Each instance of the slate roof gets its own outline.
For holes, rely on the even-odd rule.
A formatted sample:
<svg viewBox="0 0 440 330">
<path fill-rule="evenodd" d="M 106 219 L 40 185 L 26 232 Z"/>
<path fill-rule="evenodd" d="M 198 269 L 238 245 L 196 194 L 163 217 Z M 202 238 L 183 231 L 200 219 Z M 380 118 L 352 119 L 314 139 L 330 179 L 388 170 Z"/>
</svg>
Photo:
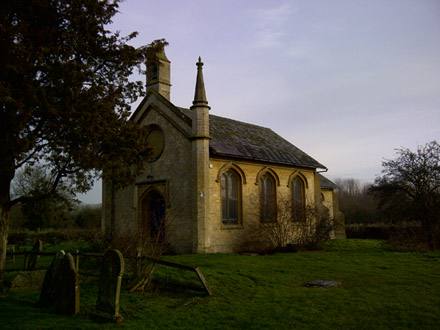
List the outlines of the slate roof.
<svg viewBox="0 0 440 330">
<path fill-rule="evenodd" d="M 210 115 L 210 155 L 222 157 L 265 162 L 282 165 L 312 168 L 327 168 L 286 140 L 268 128 L 226 118 L 213 115 Z M 189 117 L 192 115 L 191 110 L 184 108 L 177 108 L 184 114 Z"/>
<path fill-rule="evenodd" d="M 324 176 L 320 174 L 318 174 L 320 179 L 320 187 L 323 189 L 329 189 L 333 190 L 337 188 L 337 185 L 330 180 Z"/>
</svg>

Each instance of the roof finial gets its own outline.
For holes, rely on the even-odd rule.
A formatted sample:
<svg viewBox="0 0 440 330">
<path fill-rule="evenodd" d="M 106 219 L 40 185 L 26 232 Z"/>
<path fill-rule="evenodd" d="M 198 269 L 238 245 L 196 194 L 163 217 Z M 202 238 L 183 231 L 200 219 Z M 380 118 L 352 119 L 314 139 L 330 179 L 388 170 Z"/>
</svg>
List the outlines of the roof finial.
<svg viewBox="0 0 440 330">
<path fill-rule="evenodd" d="M 206 96 L 205 88 L 204 84 L 203 73 L 202 66 L 203 68 L 203 61 L 202 63 L 201 58 L 199 55 L 198 60 L 197 64 L 196 62 L 197 68 L 197 76 L 196 81 L 195 94 L 193 102 L 193 106 L 201 105 L 202 106 L 207 106 L 208 102 Z"/>
</svg>

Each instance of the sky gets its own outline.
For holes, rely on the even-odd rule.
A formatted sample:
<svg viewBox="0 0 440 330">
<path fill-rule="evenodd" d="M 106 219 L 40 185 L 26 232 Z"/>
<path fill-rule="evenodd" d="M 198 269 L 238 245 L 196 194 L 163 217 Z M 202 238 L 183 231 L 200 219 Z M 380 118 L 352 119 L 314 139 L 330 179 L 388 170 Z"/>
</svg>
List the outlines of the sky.
<svg viewBox="0 0 440 330">
<path fill-rule="evenodd" d="M 382 160 L 396 158 L 396 148 L 414 148 L 433 140 L 440 140 L 440 1 L 436 0 L 279 0 L 125 0 L 120 7 L 120 12 L 114 19 L 111 29 L 126 34 L 136 30 L 140 34 L 131 44 L 138 46 L 145 45 L 156 39 L 165 38 L 169 43 L 165 51 L 171 63 L 171 101 L 177 106 L 188 107 L 192 104 L 196 74 L 195 62 L 200 55 L 204 64 L 204 77 L 207 96 L 213 114 L 268 127 L 325 165 L 329 170 L 325 175 L 331 178 L 355 178 L 365 183 L 372 182 L 381 172 Z M 101 183 L 97 182 L 92 191 L 78 198 L 87 203 L 101 203 Z"/>
</svg>

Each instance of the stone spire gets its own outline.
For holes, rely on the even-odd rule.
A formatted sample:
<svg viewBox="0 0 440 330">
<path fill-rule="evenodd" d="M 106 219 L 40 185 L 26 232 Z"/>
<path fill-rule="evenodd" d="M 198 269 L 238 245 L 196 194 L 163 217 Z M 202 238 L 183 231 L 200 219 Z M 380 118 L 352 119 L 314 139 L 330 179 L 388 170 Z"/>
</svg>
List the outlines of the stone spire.
<svg viewBox="0 0 440 330">
<path fill-rule="evenodd" d="M 209 138 L 209 113 L 210 108 L 207 101 L 202 70 L 203 64 L 199 56 L 197 64 L 197 74 L 195 90 L 193 105 L 189 108 L 193 111 L 192 122 L 192 127 L 193 137 L 202 138 Z"/>
<path fill-rule="evenodd" d="M 202 63 L 201 58 L 199 55 L 198 62 L 196 63 L 197 67 L 197 74 L 195 92 L 192 108 L 200 106 L 204 106 L 209 108 L 205 90 L 203 75 L 203 61 Z"/>
<path fill-rule="evenodd" d="M 194 187 L 193 206 L 193 251 L 199 253 L 206 253 L 209 246 L 208 234 L 209 206 L 209 112 L 210 108 L 206 96 L 202 68 L 203 64 L 199 56 L 197 64 L 197 74 L 195 91 L 193 103 L 191 107 L 192 113 L 192 170 L 192 174 Z"/>
</svg>

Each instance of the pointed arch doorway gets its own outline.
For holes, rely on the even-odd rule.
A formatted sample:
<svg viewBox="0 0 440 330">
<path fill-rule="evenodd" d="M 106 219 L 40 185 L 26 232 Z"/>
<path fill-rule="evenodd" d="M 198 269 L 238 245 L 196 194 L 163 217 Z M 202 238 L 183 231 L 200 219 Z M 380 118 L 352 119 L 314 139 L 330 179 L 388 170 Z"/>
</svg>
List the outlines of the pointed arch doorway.
<svg viewBox="0 0 440 330">
<path fill-rule="evenodd" d="M 143 241 L 148 240 L 155 243 L 160 243 L 164 242 L 165 238 L 165 217 L 166 207 L 165 200 L 162 194 L 155 189 L 151 189 L 143 195 L 141 202 L 142 214 L 142 223 L 141 221 Z"/>
</svg>

